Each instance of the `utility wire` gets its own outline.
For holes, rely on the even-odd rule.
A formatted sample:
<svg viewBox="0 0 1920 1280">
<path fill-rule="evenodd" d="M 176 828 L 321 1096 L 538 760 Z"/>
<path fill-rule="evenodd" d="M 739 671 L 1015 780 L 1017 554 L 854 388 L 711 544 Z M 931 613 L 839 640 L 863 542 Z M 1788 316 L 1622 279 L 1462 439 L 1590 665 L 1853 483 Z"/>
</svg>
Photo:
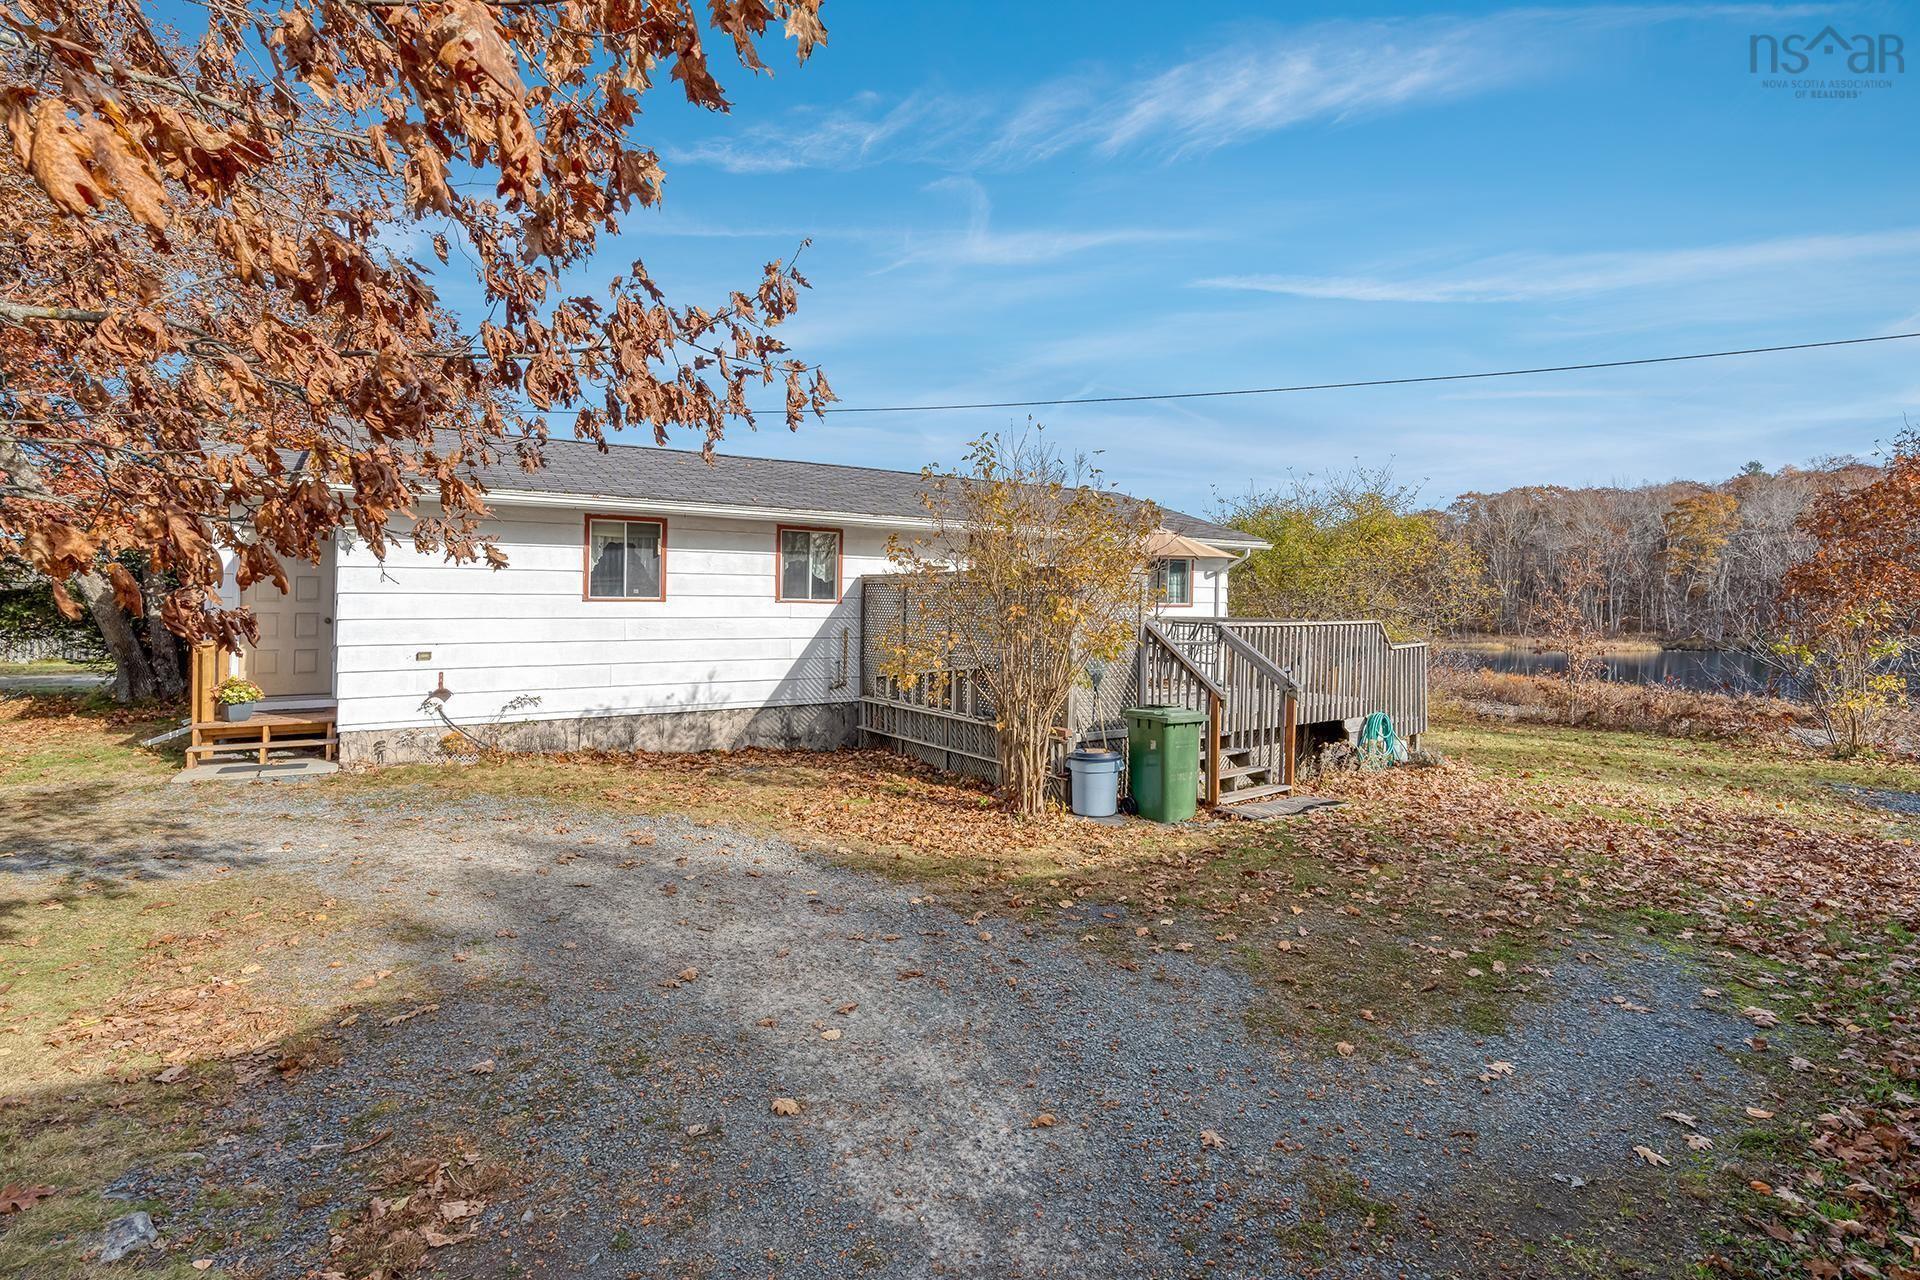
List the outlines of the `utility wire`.
<svg viewBox="0 0 1920 1280">
<path fill-rule="evenodd" d="M 1920 338 L 1920 331 L 1876 336 L 1676 355 L 1481 372 L 1374 379 L 1236 389 L 993 402 L 825 408 L 827 414 L 856 414 L 1048 407 L 1052 406 L 1186 400 L 1493 379 L 1695 361 L 1897 341 Z"/>
</svg>

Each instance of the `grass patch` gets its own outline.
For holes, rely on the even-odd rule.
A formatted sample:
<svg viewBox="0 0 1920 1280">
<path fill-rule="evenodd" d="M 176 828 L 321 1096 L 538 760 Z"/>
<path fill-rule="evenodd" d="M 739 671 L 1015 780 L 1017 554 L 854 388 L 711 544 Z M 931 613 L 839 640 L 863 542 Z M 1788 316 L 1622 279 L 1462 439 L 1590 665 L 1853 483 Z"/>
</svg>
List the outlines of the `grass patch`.
<svg viewBox="0 0 1920 1280">
<path fill-rule="evenodd" d="M 1772 745 L 1680 739 L 1634 732 L 1539 726 L 1452 725 L 1429 735 L 1430 744 L 1449 754 L 1463 756 L 1486 773 L 1533 782 L 1544 803 L 1610 804 L 1615 818 L 1672 826 L 1675 811 L 1704 802 L 1844 832 L 1907 828 L 1904 834 L 1920 836 L 1920 822 L 1858 803 L 1837 788 L 1847 786 L 1920 793 L 1920 764 L 1900 759 L 1838 759 Z"/>
<path fill-rule="evenodd" d="M 31 1101 L 0 1099 L 0 1184 L 19 1181 L 61 1187 L 61 1193 L 9 1218 L 0 1238 L 0 1275 L 33 1277 L 37 1280 L 83 1280 L 103 1273 L 82 1257 L 113 1219 L 134 1210 L 162 1211 L 159 1203 L 109 1199 L 100 1192 L 125 1170 L 136 1166 L 181 1167 L 185 1156 L 204 1139 L 197 1105 L 184 1100 L 147 1098 L 133 1091 L 94 1086 L 56 1098 Z M 190 1267 L 184 1258 L 144 1265 L 141 1276 L 179 1277 L 207 1275 Z"/>
<path fill-rule="evenodd" d="M 105 1076 L 130 1080 L 252 1030 L 291 1030 L 289 962 L 320 947 L 348 923 L 341 906 L 294 879 L 258 873 L 217 871 L 168 879 L 131 879 L 75 873 L 20 878 L 0 892 L 0 1011 L 10 1033 L 0 1037 L 0 1091 L 27 1090 L 50 1081 Z"/>
<path fill-rule="evenodd" d="M 183 757 L 179 750 L 141 748 L 138 743 L 178 724 L 183 712 L 173 707 L 118 708 L 96 699 L 69 696 L 0 694 L 0 791 L 47 791 L 50 804 L 58 805 L 60 788 L 109 781 L 119 785 L 162 781 L 180 766 Z"/>
<path fill-rule="evenodd" d="M 1395 1203 L 1372 1196 L 1364 1182 L 1350 1172 L 1315 1163 L 1307 1170 L 1304 1191 L 1298 1203 L 1298 1219 L 1274 1227 L 1274 1237 L 1279 1246 L 1301 1261 L 1318 1264 L 1330 1261 L 1338 1251 L 1367 1253 L 1379 1248 L 1396 1233 L 1401 1211 Z"/>
<path fill-rule="evenodd" d="M 329 969 L 334 957 L 351 964 L 381 932 L 379 924 L 316 892 L 308 882 L 236 865 L 165 859 L 169 841 L 184 831 L 139 792 L 162 784 L 171 762 L 135 744 L 156 722 L 37 697 L 0 702 L 0 809 L 31 819 L 32 837 L 98 851 L 115 833 L 137 838 L 152 864 L 130 871 L 104 855 L 67 868 L 27 870 L 7 842 L 28 835 L 23 825 L 0 826 L 0 1183 L 57 1186 L 61 1193 L 7 1217 L 0 1235 L 0 1275 L 66 1280 L 101 1274 L 87 1258 L 108 1222 L 137 1208 L 154 1212 L 170 1251 L 128 1263 L 142 1275 L 199 1276 L 190 1228 L 167 1226 L 168 1205 L 109 1198 L 102 1193 L 134 1168 L 162 1175 L 184 1168 L 219 1130 L 224 1103 L 248 1080 L 295 1073 L 338 1056 L 332 1025 L 346 1010 L 388 999 L 399 980 L 355 989 L 359 968 Z M 214 1188 L 199 1206 L 217 1208 L 222 1192 Z"/>
<path fill-rule="evenodd" d="M 21 661 L 0 661 L 0 676 L 49 675 L 95 675 L 112 672 L 112 663 L 105 659 L 89 662 L 76 662 L 63 659 L 50 658 Z"/>
</svg>

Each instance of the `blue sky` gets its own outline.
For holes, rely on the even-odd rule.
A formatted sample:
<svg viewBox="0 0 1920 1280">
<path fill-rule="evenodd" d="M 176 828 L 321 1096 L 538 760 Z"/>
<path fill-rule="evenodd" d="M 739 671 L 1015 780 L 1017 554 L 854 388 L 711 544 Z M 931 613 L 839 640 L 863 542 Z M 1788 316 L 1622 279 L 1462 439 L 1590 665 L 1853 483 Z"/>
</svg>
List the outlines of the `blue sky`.
<svg viewBox="0 0 1920 1280">
<path fill-rule="evenodd" d="M 731 116 L 703 115 L 656 93 L 641 133 L 667 161 L 665 208 L 637 217 L 599 259 L 609 275 L 638 254 L 679 300 L 714 301 L 811 236 L 801 267 L 815 285 L 784 336 L 853 405 L 1045 398 L 1327 381 L 1600 360 L 1920 329 L 1920 7 L 1910 5 L 1485 8 L 1127 3 L 908 4 L 827 0 L 830 41 L 803 70 L 770 57 L 774 77 L 723 76 L 737 103 Z M 1833 452 L 1868 453 L 1920 408 L 1920 342 L 1492 383 L 1036 411 L 1062 448 L 1094 450 L 1114 482 L 1184 510 L 1298 472 L 1387 459 L 1437 503 L 1474 488 L 1724 476 L 1750 458 L 1775 466 Z M 743 452 L 908 468 L 955 461 L 968 437 L 1024 419 L 1003 411 L 829 417 L 790 436 L 775 419 L 722 445 Z M 1916 67 L 1854 100 L 1802 100 L 1748 72 L 1749 35 L 1814 31 L 1830 21 L 1843 31 L 1901 34 Z"/>
</svg>

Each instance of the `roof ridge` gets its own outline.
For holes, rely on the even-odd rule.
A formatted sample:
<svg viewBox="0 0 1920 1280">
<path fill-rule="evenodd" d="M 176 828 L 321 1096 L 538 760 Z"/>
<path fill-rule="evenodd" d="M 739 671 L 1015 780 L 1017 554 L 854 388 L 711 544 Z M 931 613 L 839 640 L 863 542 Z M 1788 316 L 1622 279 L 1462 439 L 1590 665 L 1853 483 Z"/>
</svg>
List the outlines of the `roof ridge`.
<svg viewBox="0 0 1920 1280">
<path fill-rule="evenodd" d="M 928 472 L 870 466 L 861 464 L 772 457 L 717 450 L 714 457 L 716 463 L 730 460 L 749 463 L 763 463 L 776 467 L 791 467 L 801 472 L 850 472 L 865 476 L 884 477 L 905 484 L 920 484 Z M 1218 537 L 1223 534 L 1251 536 L 1215 521 L 1167 506 L 1154 499 L 1140 497 L 1114 484 L 1097 491 L 1110 493 L 1127 501 L 1151 504 L 1165 515 L 1207 527 L 1202 536 Z M 617 450 L 632 454 L 649 453 L 687 462 L 704 457 L 701 450 L 675 448 L 671 446 L 609 439 L 605 441 L 607 457 Z M 572 436 L 548 436 L 541 444 L 575 446 L 600 454 L 599 442 Z M 515 435 L 506 437 L 508 443 L 530 441 L 533 437 Z M 572 492 L 566 489 L 542 489 L 536 486 L 538 492 Z M 955 477 L 957 472 L 934 472 L 936 476 Z M 734 473 L 744 478 L 751 477 L 750 473 Z M 551 468 L 542 468 L 543 473 L 552 474 Z M 883 515 L 887 512 L 873 511 L 868 514 Z"/>
<path fill-rule="evenodd" d="M 799 466 L 830 467 L 919 479 L 925 472 L 860 464 L 802 459 L 782 458 L 720 450 L 716 450 L 715 458 L 790 464 Z M 676 448 L 670 446 L 609 439 L 605 443 L 609 449 L 616 448 L 642 450 L 692 458 L 705 456 L 701 450 Z M 598 448 L 596 442 L 575 437 L 548 437 L 544 444 L 558 443 Z"/>
</svg>

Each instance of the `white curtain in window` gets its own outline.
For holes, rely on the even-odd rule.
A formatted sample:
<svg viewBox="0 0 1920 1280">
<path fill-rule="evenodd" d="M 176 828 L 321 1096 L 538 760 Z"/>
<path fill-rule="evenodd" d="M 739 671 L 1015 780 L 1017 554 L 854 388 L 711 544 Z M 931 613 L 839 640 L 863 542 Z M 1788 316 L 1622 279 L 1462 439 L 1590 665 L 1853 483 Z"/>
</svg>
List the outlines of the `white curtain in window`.
<svg viewBox="0 0 1920 1280">
<path fill-rule="evenodd" d="M 661 565 L 660 526 L 648 523 L 626 522 L 626 595 L 652 597 L 661 596 Z"/>
<path fill-rule="evenodd" d="M 1192 561 L 1185 559 L 1164 559 L 1156 562 L 1156 594 L 1161 603 L 1190 604 L 1192 599 L 1191 590 L 1191 577 Z"/>
<path fill-rule="evenodd" d="M 609 598 L 661 597 L 661 526 L 653 521 L 596 520 L 591 523 L 589 535 L 589 596 Z"/>
<path fill-rule="evenodd" d="M 781 597 L 788 599 L 833 601 L 839 597 L 839 569 L 840 535 L 834 531 L 783 530 L 781 536 Z"/>
</svg>

